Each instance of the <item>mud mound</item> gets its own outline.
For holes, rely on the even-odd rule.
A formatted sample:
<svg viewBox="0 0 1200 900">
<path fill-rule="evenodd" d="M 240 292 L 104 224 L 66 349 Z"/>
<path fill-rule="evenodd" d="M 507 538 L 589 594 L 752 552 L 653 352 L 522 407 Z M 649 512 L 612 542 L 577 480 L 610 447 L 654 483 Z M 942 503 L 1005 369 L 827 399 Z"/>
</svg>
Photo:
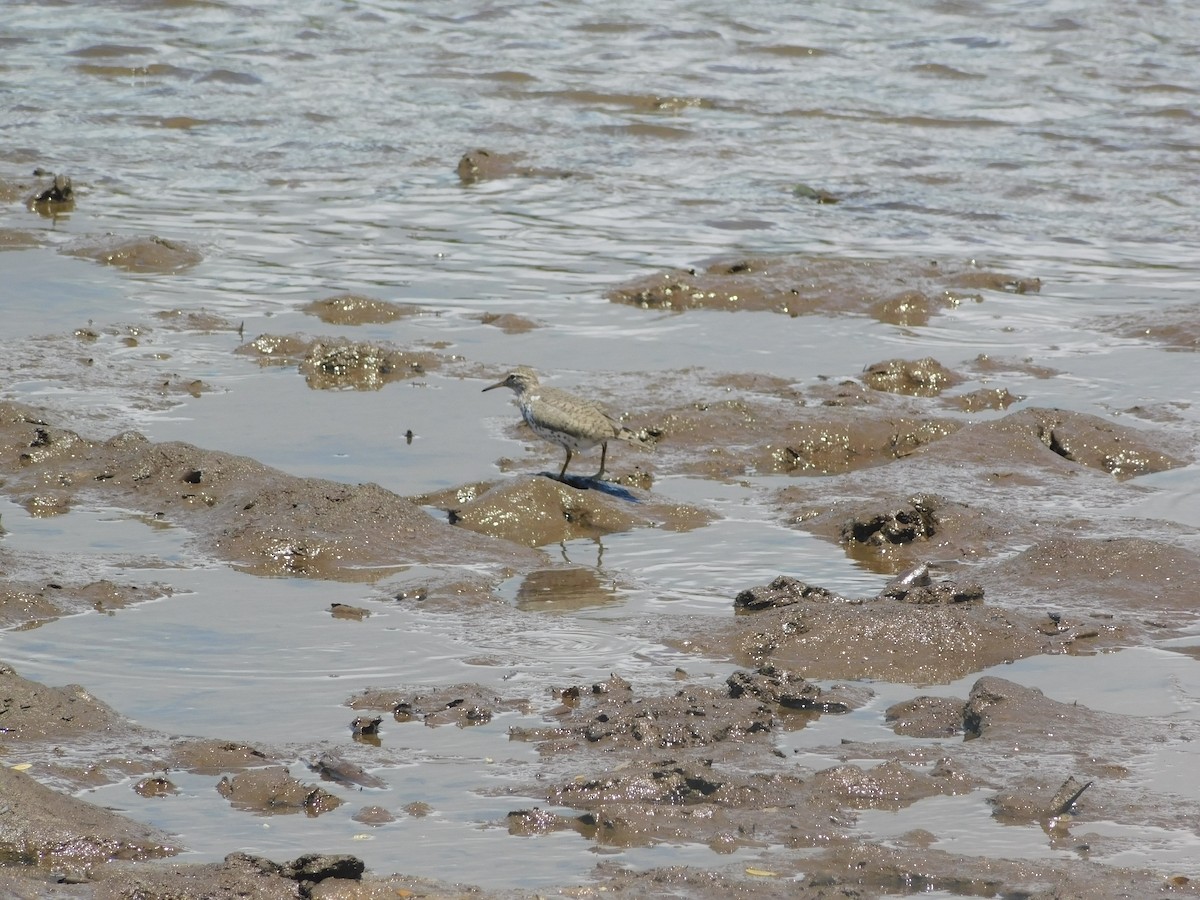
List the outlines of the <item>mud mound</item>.
<svg viewBox="0 0 1200 900">
<path fill-rule="evenodd" d="M 83 490 L 106 497 L 106 502 L 128 506 L 190 528 L 205 551 L 256 573 L 373 581 L 416 563 L 453 564 L 466 559 L 531 570 L 544 562 L 541 556 L 516 545 L 437 522 L 413 502 L 371 484 L 353 486 L 330 481 L 294 477 L 247 458 L 176 442 L 154 443 L 131 431 L 97 443 L 41 421 L 31 409 L 2 403 L 0 413 L 0 466 L 13 476 L 3 489 L 21 500 L 50 497 L 65 508 Z"/>
</svg>

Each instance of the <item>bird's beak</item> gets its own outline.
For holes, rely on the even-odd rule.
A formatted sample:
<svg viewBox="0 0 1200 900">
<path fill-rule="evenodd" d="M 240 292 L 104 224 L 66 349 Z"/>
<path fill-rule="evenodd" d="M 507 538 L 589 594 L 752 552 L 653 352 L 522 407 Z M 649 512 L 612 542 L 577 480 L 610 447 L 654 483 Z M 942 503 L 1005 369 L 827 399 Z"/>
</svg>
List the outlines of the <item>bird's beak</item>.
<svg viewBox="0 0 1200 900">
<path fill-rule="evenodd" d="M 483 388 L 481 392 L 486 392 L 498 388 L 506 386 L 507 379 L 501 381 L 484 388 Z"/>
</svg>

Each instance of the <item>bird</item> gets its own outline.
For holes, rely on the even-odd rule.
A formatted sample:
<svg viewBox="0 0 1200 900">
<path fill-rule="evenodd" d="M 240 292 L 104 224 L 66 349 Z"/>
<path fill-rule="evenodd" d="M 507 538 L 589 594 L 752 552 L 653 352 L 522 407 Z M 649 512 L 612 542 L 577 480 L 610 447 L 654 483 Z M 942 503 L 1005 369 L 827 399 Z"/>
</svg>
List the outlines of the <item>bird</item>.
<svg viewBox="0 0 1200 900">
<path fill-rule="evenodd" d="M 604 473 L 608 441 L 613 439 L 643 443 L 638 435 L 615 420 L 596 403 L 560 389 L 542 386 L 535 371 L 527 366 L 521 366 L 508 373 L 504 379 L 483 389 L 484 392 L 503 387 L 509 388 L 514 392 L 524 420 L 538 437 L 565 448 L 566 456 L 557 480 L 562 481 L 574 452 L 589 449 L 599 444 L 602 450 L 599 470 L 591 480 L 600 480 Z"/>
</svg>

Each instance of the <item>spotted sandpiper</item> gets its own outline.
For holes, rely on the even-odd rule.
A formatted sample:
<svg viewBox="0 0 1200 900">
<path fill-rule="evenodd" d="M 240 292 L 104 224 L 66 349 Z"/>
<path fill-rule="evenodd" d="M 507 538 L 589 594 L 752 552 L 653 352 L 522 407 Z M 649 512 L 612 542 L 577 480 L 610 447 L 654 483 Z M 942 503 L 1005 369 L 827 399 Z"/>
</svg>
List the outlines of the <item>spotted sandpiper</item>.
<svg viewBox="0 0 1200 900">
<path fill-rule="evenodd" d="M 598 444 L 602 447 L 600 469 L 592 479 L 599 480 L 604 472 L 608 441 L 613 438 L 641 444 L 639 436 L 612 418 L 596 403 L 559 389 L 541 386 L 537 375 L 532 369 L 522 366 L 513 370 L 502 380 L 482 390 L 486 391 L 506 386 L 514 391 L 524 420 L 540 438 L 564 447 L 567 455 L 557 480 L 563 480 L 574 451 L 590 449 Z"/>
</svg>

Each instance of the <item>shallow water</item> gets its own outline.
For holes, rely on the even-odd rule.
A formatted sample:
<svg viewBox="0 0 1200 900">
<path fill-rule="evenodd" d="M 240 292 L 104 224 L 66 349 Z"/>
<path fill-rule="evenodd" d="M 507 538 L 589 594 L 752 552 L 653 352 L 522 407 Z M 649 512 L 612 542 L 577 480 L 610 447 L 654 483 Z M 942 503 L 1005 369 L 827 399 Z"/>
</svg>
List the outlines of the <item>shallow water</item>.
<svg viewBox="0 0 1200 900">
<path fill-rule="evenodd" d="M 80 197 L 73 213 L 44 219 L 15 201 L 0 209 L 0 228 L 34 231 L 45 246 L 0 252 L 1 396 L 47 407 L 92 436 L 125 430 L 250 456 L 293 474 L 378 484 L 412 495 L 496 476 L 496 459 L 524 454 L 507 430 L 516 413 L 475 379 L 436 372 L 374 392 L 311 391 L 293 367 L 265 368 L 234 354 L 239 334 L 178 332 L 159 326 L 156 311 L 205 308 L 257 333 L 343 334 L 405 346 L 438 345 L 493 374 L 519 362 L 553 373 L 554 383 L 636 398 L 639 372 L 760 372 L 807 384 L 852 377 L 878 359 L 931 355 L 955 369 L 983 354 L 1055 367 L 1059 376 L 1005 375 L 1002 384 L 1032 403 L 1112 416 L 1137 405 L 1171 409 L 1174 428 L 1194 433 L 1200 408 L 1195 355 L 1100 327 L 1099 318 L 1194 306 L 1200 282 L 1194 172 L 1200 136 L 1194 79 L 1200 22 L 1186 4 L 879 2 L 809 7 L 775 3 L 476 4 L 468 10 L 427 2 L 10 3 L 0 10 L 0 177 L 26 180 L 35 165 L 72 175 Z M 63 571 L 174 585 L 175 596 L 108 615 L 88 614 L 0 637 L 0 655 L 24 675 L 57 684 L 75 680 L 148 728 L 249 741 L 349 744 L 347 697 L 367 686 L 472 680 L 513 692 L 622 674 L 664 684 L 680 664 L 696 679 L 725 677 L 730 666 L 669 651 L 640 632 L 643 618 L 671 613 L 724 616 L 736 591 L 785 571 L 853 596 L 874 594 L 883 582 L 825 543 L 781 526 L 757 490 L 785 477 L 729 486 L 665 477 L 655 489 L 723 516 L 699 532 L 619 535 L 553 550 L 614 584 L 608 601 L 578 608 L 520 609 L 513 581 L 492 624 L 382 604 L 367 585 L 256 578 L 194 556 L 183 535 L 106 507 L 40 520 L 9 504 L 2 511 L 8 551 L 51 554 Z M 434 806 L 433 818 L 402 820 L 359 841 L 353 803 L 318 820 L 235 816 L 202 779 L 181 775 L 182 795 L 147 805 L 120 783 L 89 796 L 181 833 L 194 858 L 220 858 L 233 844 L 282 856 L 316 847 L 359 853 L 373 869 L 525 887 L 586 878 L 597 854 L 575 835 L 515 839 L 493 824 L 522 801 L 487 794 L 526 775 L 529 747 L 503 743 L 511 759 L 489 759 L 513 713 L 478 729 L 389 727 L 384 746 L 413 763 L 380 770 L 401 793 Z M 912 329 L 856 317 L 647 312 L 605 301 L 605 288 L 668 266 L 693 266 L 716 254 L 812 252 L 858 257 L 967 259 L 1044 280 L 1040 294 L 987 294 Z M 1104 710 L 1197 718 L 1196 660 L 1144 649 L 1080 659 L 1028 660 L 995 673 Z M 106 232 L 194 242 L 205 260 L 180 274 L 131 273 L 55 252 Z M 974 852 L 1054 854 L 1041 837 L 990 824 L 974 796 L 931 801 L 898 830 L 919 827 L 921 816 L 960 815 Z M 1113 513 L 1179 523 L 1194 544 L 1200 467 L 1142 478 L 1145 500 Z M 324 325 L 298 308 L 343 290 L 422 305 L 431 314 L 352 329 Z M 92 324 L 95 382 L 49 376 L 30 361 L 64 350 L 32 341 Z M 454 171 L 461 153 L 476 146 L 524 155 L 523 163 L 572 175 L 515 177 L 463 187 Z M 869 709 L 793 733 L 797 750 L 880 729 L 880 711 L 913 689 L 885 686 Z M 131 406 L 120 372 L 204 380 L 212 392 Z M 620 851 L 628 866 L 730 862 L 700 846 Z M 1200 874 L 1171 834 L 1130 863 Z M 480 312 L 518 312 L 542 327 L 508 335 L 475 319 Z M 1183 792 L 1194 756 L 1140 774 Z M 371 605 L 365 623 L 331 619 L 333 601 Z M 822 206 L 792 195 L 799 182 L 835 193 L 843 202 Z M 962 697 L 975 677 L 938 689 Z"/>
</svg>

